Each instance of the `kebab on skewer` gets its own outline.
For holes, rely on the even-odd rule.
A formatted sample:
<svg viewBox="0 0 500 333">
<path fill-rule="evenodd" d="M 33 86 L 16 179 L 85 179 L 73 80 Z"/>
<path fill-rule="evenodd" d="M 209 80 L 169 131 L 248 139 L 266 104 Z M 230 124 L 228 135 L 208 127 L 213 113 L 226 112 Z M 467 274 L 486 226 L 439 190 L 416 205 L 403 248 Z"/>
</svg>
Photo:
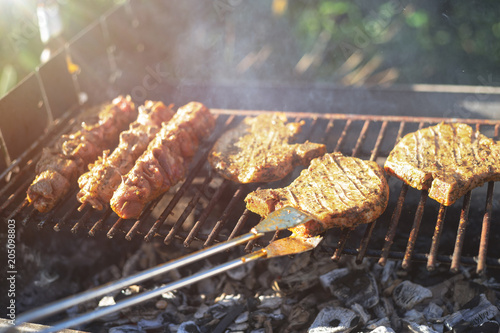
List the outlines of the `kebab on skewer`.
<svg viewBox="0 0 500 333">
<path fill-rule="evenodd" d="M 149 143 L 159 131 L 162 123 L 170 120 L 176 112 L 172 110 L 172 105 L 167 107 L 161 102 L 146 101 L 144 105 L 138 108 L 139 114 L 136 121 L 129 125 L 129 129 L 120 134 L 120 141 L 118 146 L 110 155 L 108 150 L 104 151 L 103 156 L 98 159 L 95 163 L 89 165 L 89 171 L 79 177 L 78 182 L 80 189 L 77 195 L 78 200 L 84 205 L 89 203 L 95 209 L 101 210 L 108 205 L 114 192 L 121 182 L 121 177 L 127 173 L 134 165 L 136 160 L 146 149 Z"/>
<path fill-rule="evenodd" d="M 137 218 L 148 202 L 158 197 L 185 177 L 188 170 L 188 164 L 198 148 L 200 141 L 209 136 L 215 125 L 215 120 L 211 113 L 203 104 L 196 102 L 191 102 L 180 108 L 168 123 L 163 123 L 162 128 L 148 146 L 147 150 L 139 157 L 134 166 L 123 178 L 121 183 L 113 195 L 110 203 L 113 210 L 123 219 Z"/>
<path fill-rule="evenodd" d="M 40 212 L 46 212 L 51 210 L 61 198 L 67 194 L 71 186 L 86 169 L 88 164 L 94 161 L 102 152 L 116 144 L 119 134 L 136 116 L 135 106 L 130 97 L 119 96 L 110 103 L 105 105 L 98 115 L 99 120 L 94 124 L 81 123 L 80 129 L 71 134 L 61 136 L 52 147 L 44 149 L 35 169 L 37 176 L 27 190 L 27 200 Z"/>
</svg>

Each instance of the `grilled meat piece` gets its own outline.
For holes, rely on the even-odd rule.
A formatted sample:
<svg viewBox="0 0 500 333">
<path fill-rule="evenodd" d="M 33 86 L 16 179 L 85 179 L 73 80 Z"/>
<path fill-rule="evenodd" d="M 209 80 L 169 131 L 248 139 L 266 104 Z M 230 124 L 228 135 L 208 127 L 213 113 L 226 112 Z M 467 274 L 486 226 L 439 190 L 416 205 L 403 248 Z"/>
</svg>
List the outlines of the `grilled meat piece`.
<svg viewBox="0 0 500 333">
<path fill-rule="evenodd" d="M 252 118 L 247 117 L 235 128 L 224 133 L 218 140 L 211 151 L 208 159 L 212 167 L 227 179 L 240 183 L 267 182 L 275 181 L 283 178 L 292 171 L 295 166 L 300 165 L 307 166 L 311 159 L 325 154 L 326 150 L 325 145 L 307 142 L 302 144 L 289 144 L 289 140 L 299 133 L 303 122 L 286 124 L 287 119 L 285 115 L 280 113 L 264 114 Z"/>
<path fill-rule="evenodd" d="M 360 224 L 372 222 L 385 210 L 388 202 L 389 188 L 382 168 L 374 162 L 344 156 L 340 153 L 331 153 L 312 160 L 308 169 L 302 171 L 298 178 L 285 188 L 257 190 L 248 194 L 245 200 L 248 209 L 264 217 L 274 210 L 287 206 L 291 206 L 310 214 L 317 219 L 291 229 L 295 236 L 304 237 L 314 236 L 329 228 L 338 227 L 354 227 Z"/>
<path fill-rule="evenodd" d="M 200 141 L 210 135 L 215 125 L 215 120 L 209 110 L 202 103 L 192 102 L 180 108 L 169 122 L 163 124 L 161 129 L 150 143 L 147 149 L 139 158 L 132 169 L 128 172 L 115 192 L 111 200 L 111 207 L 122 219 L 137 218 L 147 203 L 162 194 L 185 177 L 188 169 L 188 164 L 198 148 Z"/>
<path fill-rule="evenodd" d="M 162 122 L 169 121 L 176 112 L 172 110 L 171 106 L 167 107 L 161 102 L 146 101 L 144 106 L 139 106 L 139 114 L 137 120 L 130 124 L 129 130 L 125 131 L 120 134 L 120 141 L 118 146 L 110 155 L 108 150 L 93 164 L 89 164 L 89 171 L 82 175 L 78 180 L 80 190 L 77 195 L 78 200 L 82 203 L 87 203 L 91 204 L 93 208 L 100 210 L 108 204 L 114 192 L 121 182 L 121 177 L 127 173 L 134 165 L 136 160 L 146 149 L 149 143 L 160 130 Z"/>
<path fill-rule="evenodd" d="M 474 188 L 482 185 L 488 181 L 500 181 L 500 144 L 478 132 L 474 132 L 469 125 L 458 123 L 440 123 L 440 124 L 413 132 L 403 137 L 391 152 L 385 163 L 386 172 L 402 180 L 411 186 L 420 190 L 429 190 L 429 196 L 445 206 L 451 205 L 463 195 Z"/>
<path fill-rule="evenodd" d="M 52 209 L 60 198 L 66 195 L 71 186 L 86 169 L 87 164 L 93 161 L 106 149 L 110 148 L 117 140 L 120 132 L 132 121 L 136 114 L 135 107 L 129 96 L 125 97 L 119 96 L 109 104 L 105 105 L 98 116 L 99 120 L 94 124 L 82 123 L 79 130 L 71 134 L 62 136 L 52 147 L 44 149 L 35 170 L 38 175 L 27 190 L 27 200 L 40 212 L 46 212 Z"/>
</svg>

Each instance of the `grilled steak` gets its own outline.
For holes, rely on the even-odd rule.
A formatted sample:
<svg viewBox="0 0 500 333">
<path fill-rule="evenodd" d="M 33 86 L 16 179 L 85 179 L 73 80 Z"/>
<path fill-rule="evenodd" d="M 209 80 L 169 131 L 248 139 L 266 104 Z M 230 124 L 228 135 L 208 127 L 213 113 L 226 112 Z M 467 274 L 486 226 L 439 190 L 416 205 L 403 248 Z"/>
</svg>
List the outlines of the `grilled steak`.
<svg viewBox="0 0 500 333">
<path fill-rule="evenodd" d="M 264 217 L 274 210 L 287 206 L 292 206 L 310 214 L 315 217 L 317 221 L 311 221 L 292 229 L 295 235 L 308 237 L 313 236 L 329 228 L 336 227 L 352 227 L 375 220 L 386 208 L 389 195 L 389 188 L 384 175 L 383 169 L 374 162 L 344 156 L 340 153 L 332 153 L 312 160 L 308 169 L 302 171 L 298 178 L 285 188 L 258 190 L 248 194 L 245 199 L 248 209 Z"/>
<path fill-rule="evenodd" d="M 308 165 L 311 159 L 323 155 L 326 151 L 325 145 L 307 142 L 303 144 L 288 144 L 289 140 L 299 132 L 303 123 L 286 123 L 287 120 L 285 114 L 276 113 L 272 114 L 264 114 L 254 118 L 247 117 L 235 128 L 224 133 L 215 144 L 209 156 L 209 161 L 212 167 L 224 177 L 239 183 L 269 182 L 281 179 L 291 172 L 296 165 Z"/>
<path fill-rule="evenodd" d="M 465 124 L 456 123 L 452 124 L 441 123 L 435 126 L 425 128 L 409 134 L 402 138 L 389 155 L 385 164 L 385 170 L 410 185 L 420 190 L 429 190 L 429 196 L 444 205 L 449 206 L 466 193 L 474 188 L 482 185 L 488 181 L 500 181 L 500 144 L 478 132 L 474 132 L 471 127 Z"/>
</svg>

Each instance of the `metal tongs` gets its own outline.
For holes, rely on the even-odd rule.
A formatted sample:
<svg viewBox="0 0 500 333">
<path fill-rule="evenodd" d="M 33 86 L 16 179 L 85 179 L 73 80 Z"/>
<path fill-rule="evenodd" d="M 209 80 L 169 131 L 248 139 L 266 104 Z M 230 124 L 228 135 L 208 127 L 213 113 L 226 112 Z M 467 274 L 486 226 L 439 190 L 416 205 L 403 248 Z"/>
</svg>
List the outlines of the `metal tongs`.
<svg viewBox="0 0 500 333">
<path fill-rule="evenodd" d="M 198 251 L 175 260 L 157 266 L 128 277 L 108 283 L 81 293 L 24 313 L 16 318 L 16 328 L 24 323 L 28 323 L 40 318 L 49 316 L 79 304 L 124 288 L 197 261 L 263 236 L 267 233 L 292 228 L 313 219 L 310 215 L 291 207 L 286 207 L 271 213 L 248 233 L 232 239 Z M 59 322 L 41 332 L 54 332 L 79 325 L 143 302 L 165 293 L 191 284 L 262 258 L 268 258 L 299 253 L 314 249 L 321 241 L 322 237 L 303 238 L 290 236 L 290 237 L 276 240 L 264 248 L 255 251 L 249 254 L 212 268 L 181 279 L 163 286 L 125 299 L 113 305 L 84 313 L 76 317 Z"/>
</svg>

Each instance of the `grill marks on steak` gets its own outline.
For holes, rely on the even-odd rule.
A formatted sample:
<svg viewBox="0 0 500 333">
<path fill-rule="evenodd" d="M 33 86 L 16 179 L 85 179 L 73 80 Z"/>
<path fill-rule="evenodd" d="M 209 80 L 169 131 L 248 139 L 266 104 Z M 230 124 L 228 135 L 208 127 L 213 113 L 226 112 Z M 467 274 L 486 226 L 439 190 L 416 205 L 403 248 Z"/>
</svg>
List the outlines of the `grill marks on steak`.
<svg viewBox="0 0 500 333">
<path fill-rule="evenodd" d="M 301 144 L 289 144 L 289 140 L 299 133 L 303 122 L 297 123 L 286 123 L 287 119 L 285 115 L 281 113 L 263 114 L 253 118 L 247 117 L 235 128 L 224 133 L 215 144 L 208 158 L 211 166 L 225 178 L 240 183 L 267 182 L 275 181 L 283 178 L 292 171 L 296 165 L 308 165 L 311 159 L 323 155 L 326 151 L 325 145 L 308 142 Z"/>
<path fill-rule="evenodd" d="M 478 132 L 475 132 L 469 125 L 458 123 L 441 123 L 435 126 L 425 128 L 409 134 L 402 138 L 389 155 L 384 166 L 387 173 L 401 179 L 409 185 L 420 190 L 429 190 L 429 196 L 445 206 L 451 205 L 463 195 L 474 188 L 482 185 L 488 181 L 500 181 L 500 144 Z"/>
<path fill-rule="evenodd" d="M 248 209 L 264 217 L 273 211 L 288 206 L 292 206 L 310 214 L 317 220 L 311 221 L 292 229 L 295 235 L 309 237 L 333 227 L 354 227 L 360 224 L 372 222 L 385 210 L 388 202 L 389 188 L 382 168 L 374 162 L 344 156 L 340 153 L 331 153 L 312 160 L 309 168 L 302 171 L 298 178 L 285 188 L 259 190 L 249 193 L 245 199 Z"/>
</svg>

